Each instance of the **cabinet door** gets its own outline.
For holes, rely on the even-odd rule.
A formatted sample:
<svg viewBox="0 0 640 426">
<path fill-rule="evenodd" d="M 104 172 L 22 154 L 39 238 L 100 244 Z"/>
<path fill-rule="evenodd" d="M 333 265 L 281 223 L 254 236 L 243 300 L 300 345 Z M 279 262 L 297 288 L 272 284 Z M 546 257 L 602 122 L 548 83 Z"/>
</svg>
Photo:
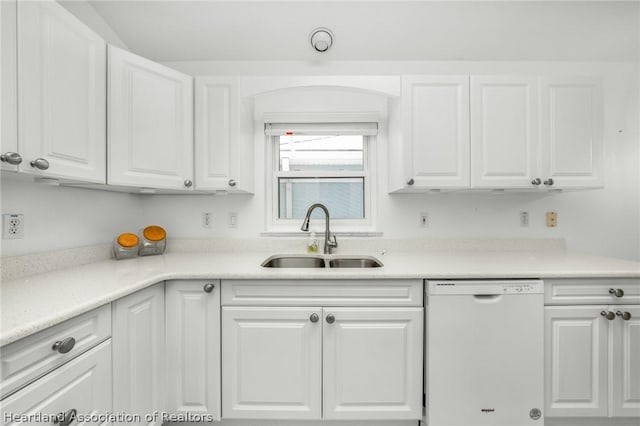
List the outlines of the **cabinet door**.
<svg viewBox="0 0 640 426">
<path fill-rule="evenodd" d="M 402 96 L 405 119 L 403 136 L 411 147 L 406 154 L 407 180 L 413 179 L 412 189 L 427 188 L 465 188 L 470 186 L 469 169 L 469 76 L 403 76 L 402 85 Z"/>
<path fill-rule="evenodd" d="M 422 354 L 423 326 L 423 308 L 324 308 L 323 313 L 323 418 L 329 419 L 422 419 L 422 383 L 423 359 Z"/>
<path fill-rule="evenodd" d="M 18 97 L 19 148 L 24 160 L 19 167 L 21 172 L 100 183 L 105 183 L 106 111 L 106 44 L 101 38 L 55 1 L 19 1 L 18 6 Z M 48 168 L 41 170 L 29 164 L 38 158 L 43 169 L 48 161 Z"/>
<path fill-rule="evenodd" d="M 222 307 L 222 351 L 223 418 L 266 419 L 321 419 L 322 334 L 321 309 L 312 307 L 298 308 Z"/>
<path fill-rule="evenodd" d="M 142 424 L 155 424 L 155 421 L 145 421 L 144 414 L 163 410 L 165 401 L 164 362 L 165 345 L 164 312 L 164 284 L 158 284 L 113 302 L 113 360 L 115 367 L 113 376 L 114 396 L 114 411 L 142 415 Z M 157 424 L 163 423 L 158 419 Z"/>
<path fill-rule="evenodd" d="M 613 332 L 612 369 L 611 377 L 612 389 L 612 408 L 611 415 L 617 417 L 640 417 L 640 306 L 622 305 L 618 306 L 610 306 L 609 310 L 623 314 L 627 312 L 632 316 L 628 321 L 619 316 L 611 324 Z"/>
<path fill-rule="evenodd" d="M 609 320 L 602 316 L 600 311 L 607 311 L 607 306 L 565 306 L 561 307 L 545 307 L 545 417 L 598 417 L 607 416 L 608 408 L 608 399 L 607 385 L 608 369 L 607 365 Z"/>
<path fill-rule="evenodd" d="M 0 154 L 18 153 L 17 112 L 17 43 L 16 34 L 17 30 L 16 23 L 17 17 L 16 13 L 17 5 L 16 0 L 0 1 L 0 41 L 1 69 L 0 73 L 1 81 L 0 126 Z M 17 165 L 12 165 L 3 161 L 0 165 L 3 170 L 17 171 Z"/>
<path fill-rule="evenodd" d="M 245 123 L 242 118 L 247 116 L 239 96 L 239 85 L 236 77 L 200 77 L 195 80 L 195 103 L 196 107 L 195 122 L 196 133 L 195 138 L 195 151 L 196 189 L 201 190 L 217 190 L 235 192 L 251 192 L 253 188 L 253 175 L 248 172 L 254 168 L 252 151 L 249 147 L 252 140 L 251 121 Z"/>
<path fill-rule="evenodd" d="M 109 161 L 108 184 L 188 190 L 193 188 L 193 81 L 192 77 L 123 50 L 109 46 L 109 136 L 108 143 Z"/>
<path fill-rule="evenodd" d="M 66 413 L 75 409 L 79 416 L 103 415 L 112 412 L 111 361 L 111 341 L 107 340 L 101 344 L 62 366 L 2 401 L 2 425 L 21 425 L 54 424 L 47 416 L 56 416 L 61 413 Z M 73 425 L 97 424 L 102 422 L 80 421 L 74 421 Z M 12 420 L 10 416 L 30 416 L 31 422 L 16 418 Z"/>
<path fill-rule="evenodd" d="M 602 89 L 600 79 L 589 77 L 560 78 L 548 77 L 542 79 L 541 89 L 541 160 L 543 180 L 553 179 L 553 187 L 567 188 L 580 187 L 601 187 L 603 183 L 603 166 L 604 160 L 602 126 Z"/>
<path fill-rule="evenodd" d="M 537 78 L 522 76 L 471 76 L 471 187 L 500 188 L 525 188 L 536 187 L 531 183 L 538 175 L 537 92 Z"/>
<path fill-rule="evenodd" d="M 220 281 L 178 280 L 166 282 L 166 340 L 168 408 L 171 412 L 187 412 L 211 415 L 216 421 L 220 418 Z"/>
</svg>

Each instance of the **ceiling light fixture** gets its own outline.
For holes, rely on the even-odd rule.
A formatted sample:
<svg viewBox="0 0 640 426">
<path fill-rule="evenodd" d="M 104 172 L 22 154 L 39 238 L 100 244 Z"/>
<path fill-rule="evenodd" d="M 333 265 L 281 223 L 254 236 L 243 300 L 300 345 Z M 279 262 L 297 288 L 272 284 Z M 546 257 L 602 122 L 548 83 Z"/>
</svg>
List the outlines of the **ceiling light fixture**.
<svg viewBox="0 0 640 426">
<path fill-rule="evenodd" d="M 329 29 L 322 27 L 313 30 L 310 35 L 310 43 L 313 49 L 319 53 L 323 53 L 329 50 L 333 44 L 334 40 L 333 33 Z"/>
</svg>

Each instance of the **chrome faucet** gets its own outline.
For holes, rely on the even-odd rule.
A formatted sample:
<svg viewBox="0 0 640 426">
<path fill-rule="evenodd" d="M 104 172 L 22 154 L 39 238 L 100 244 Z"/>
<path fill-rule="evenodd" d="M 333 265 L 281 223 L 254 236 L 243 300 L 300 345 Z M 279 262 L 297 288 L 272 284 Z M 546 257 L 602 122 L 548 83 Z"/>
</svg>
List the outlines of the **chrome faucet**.
<svg viewBox="0 0 640 426">
<path fill-rule="evenodd" d="M 309 226 L 310 216 L 315 208 L 319 208 L 323 210 L 325 214 L 325 229 L 324 254 L 331 254 L 331 249 L 338 246 L 337 240 L 335 235 L 332 236 L 330 232 L 330 218 L 328 209 L 323 204 L 318 203 L 311 205 L 308 209 L 302 224 L 301 229 L 303 231 L 309 231 Z"/>
</svg>

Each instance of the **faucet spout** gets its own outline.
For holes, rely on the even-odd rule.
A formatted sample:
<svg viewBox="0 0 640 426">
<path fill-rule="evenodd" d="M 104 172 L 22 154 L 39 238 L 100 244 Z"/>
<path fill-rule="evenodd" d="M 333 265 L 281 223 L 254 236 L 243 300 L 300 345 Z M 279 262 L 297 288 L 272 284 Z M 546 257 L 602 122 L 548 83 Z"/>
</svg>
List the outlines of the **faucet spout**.
<svg viewBox="0 0 640 426">
<path fill-rule="evenodd" d="M 320 208 L 324 212 L 325 216 L 325 229 L 324 254 L 331 254 L 331 249 L 338 246 L 337 240 L 335 235 L 331 235 L 330 230 L 330 216 L 327 207 L 320 203 L 315 203 L 309 207 L 306 214 L 301 227 L 301 231 L 308 231 L 309 227 L 310 217 L 312 213 L 316 208 Z"/>
</svg>

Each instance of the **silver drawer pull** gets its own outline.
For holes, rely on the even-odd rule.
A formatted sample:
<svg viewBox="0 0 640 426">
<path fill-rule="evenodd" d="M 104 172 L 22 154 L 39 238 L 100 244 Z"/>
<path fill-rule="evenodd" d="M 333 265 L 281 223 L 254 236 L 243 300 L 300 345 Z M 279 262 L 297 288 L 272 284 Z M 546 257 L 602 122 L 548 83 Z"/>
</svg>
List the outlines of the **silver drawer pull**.
<svg viewBox="0 0 640 426">
<path fill-rule="evenodd" d="M 63 354 L 67 353 L 71 351 L 75 345 L 76 341 L 73 337 L 69 337 L 65 339 L 60 341 L 56 341 L 52 347 L 52 350 L 56 351 L 62 354 Z"/>
<path fill-rule="evenodd" d="M 628 312 L 624 312 L 618 311 L 617 310 L 616 315 L 620 317 L 624 320 L 627 321 L 631 319 L 631 314 Z"/>
<path fill-rule="evenodd" d="M 624 296 L 624 293 L 623 289 L 617 289 L 611 288 L 610 290 L 609 288 L 609 293 L 616 296 L 616 297 L 620 298 Z"/>
<path fill-rule="evenodd" d="M 31 166 L 40 170 L 47 170 L 50 166 L 48 161 L 46 159 L 42 158 L 38 158 L 30 162 Z"/>
<path fill-rule="evenodd" d="M 18 165 L 22 163 L 22 158 L 20 154 L 13 152 L 7 152 L 0 155 L 0 161 L 5 162 L 12 165 Z"/>
<path fill-rule="evenodd" d="M 59 425 L 62 426 L 68 426 L 76 419 L 77 415 L 77 410 L 75 409 L 71 409 L 67 411 L 67 412 L 59 414 L 54 421 L 54 423 Z"/>
<path fill-rule="evenodd" d="M 603 311 L 605 310 L 601 311 L 601 316 L 605 317 L 609 320 L 611 321 L 611 320 L 615 319 L 615 315 L 613 312 L 609 311 Z"/>
<path fill-rule="evenodd" d="M 326 317 L 326 322 L 330 324 L 334 323 L 335 321 L 335 316 L 332 314 L 328 314 Z"/>
<path fill-rule="evenodd" d="M 210 293 L 214 290 L 215 286 L 213 283 L 208 283 L 206 284 L 205 284 L 203 289 L 204 289 L 205 292 Z"/>
</svg>

